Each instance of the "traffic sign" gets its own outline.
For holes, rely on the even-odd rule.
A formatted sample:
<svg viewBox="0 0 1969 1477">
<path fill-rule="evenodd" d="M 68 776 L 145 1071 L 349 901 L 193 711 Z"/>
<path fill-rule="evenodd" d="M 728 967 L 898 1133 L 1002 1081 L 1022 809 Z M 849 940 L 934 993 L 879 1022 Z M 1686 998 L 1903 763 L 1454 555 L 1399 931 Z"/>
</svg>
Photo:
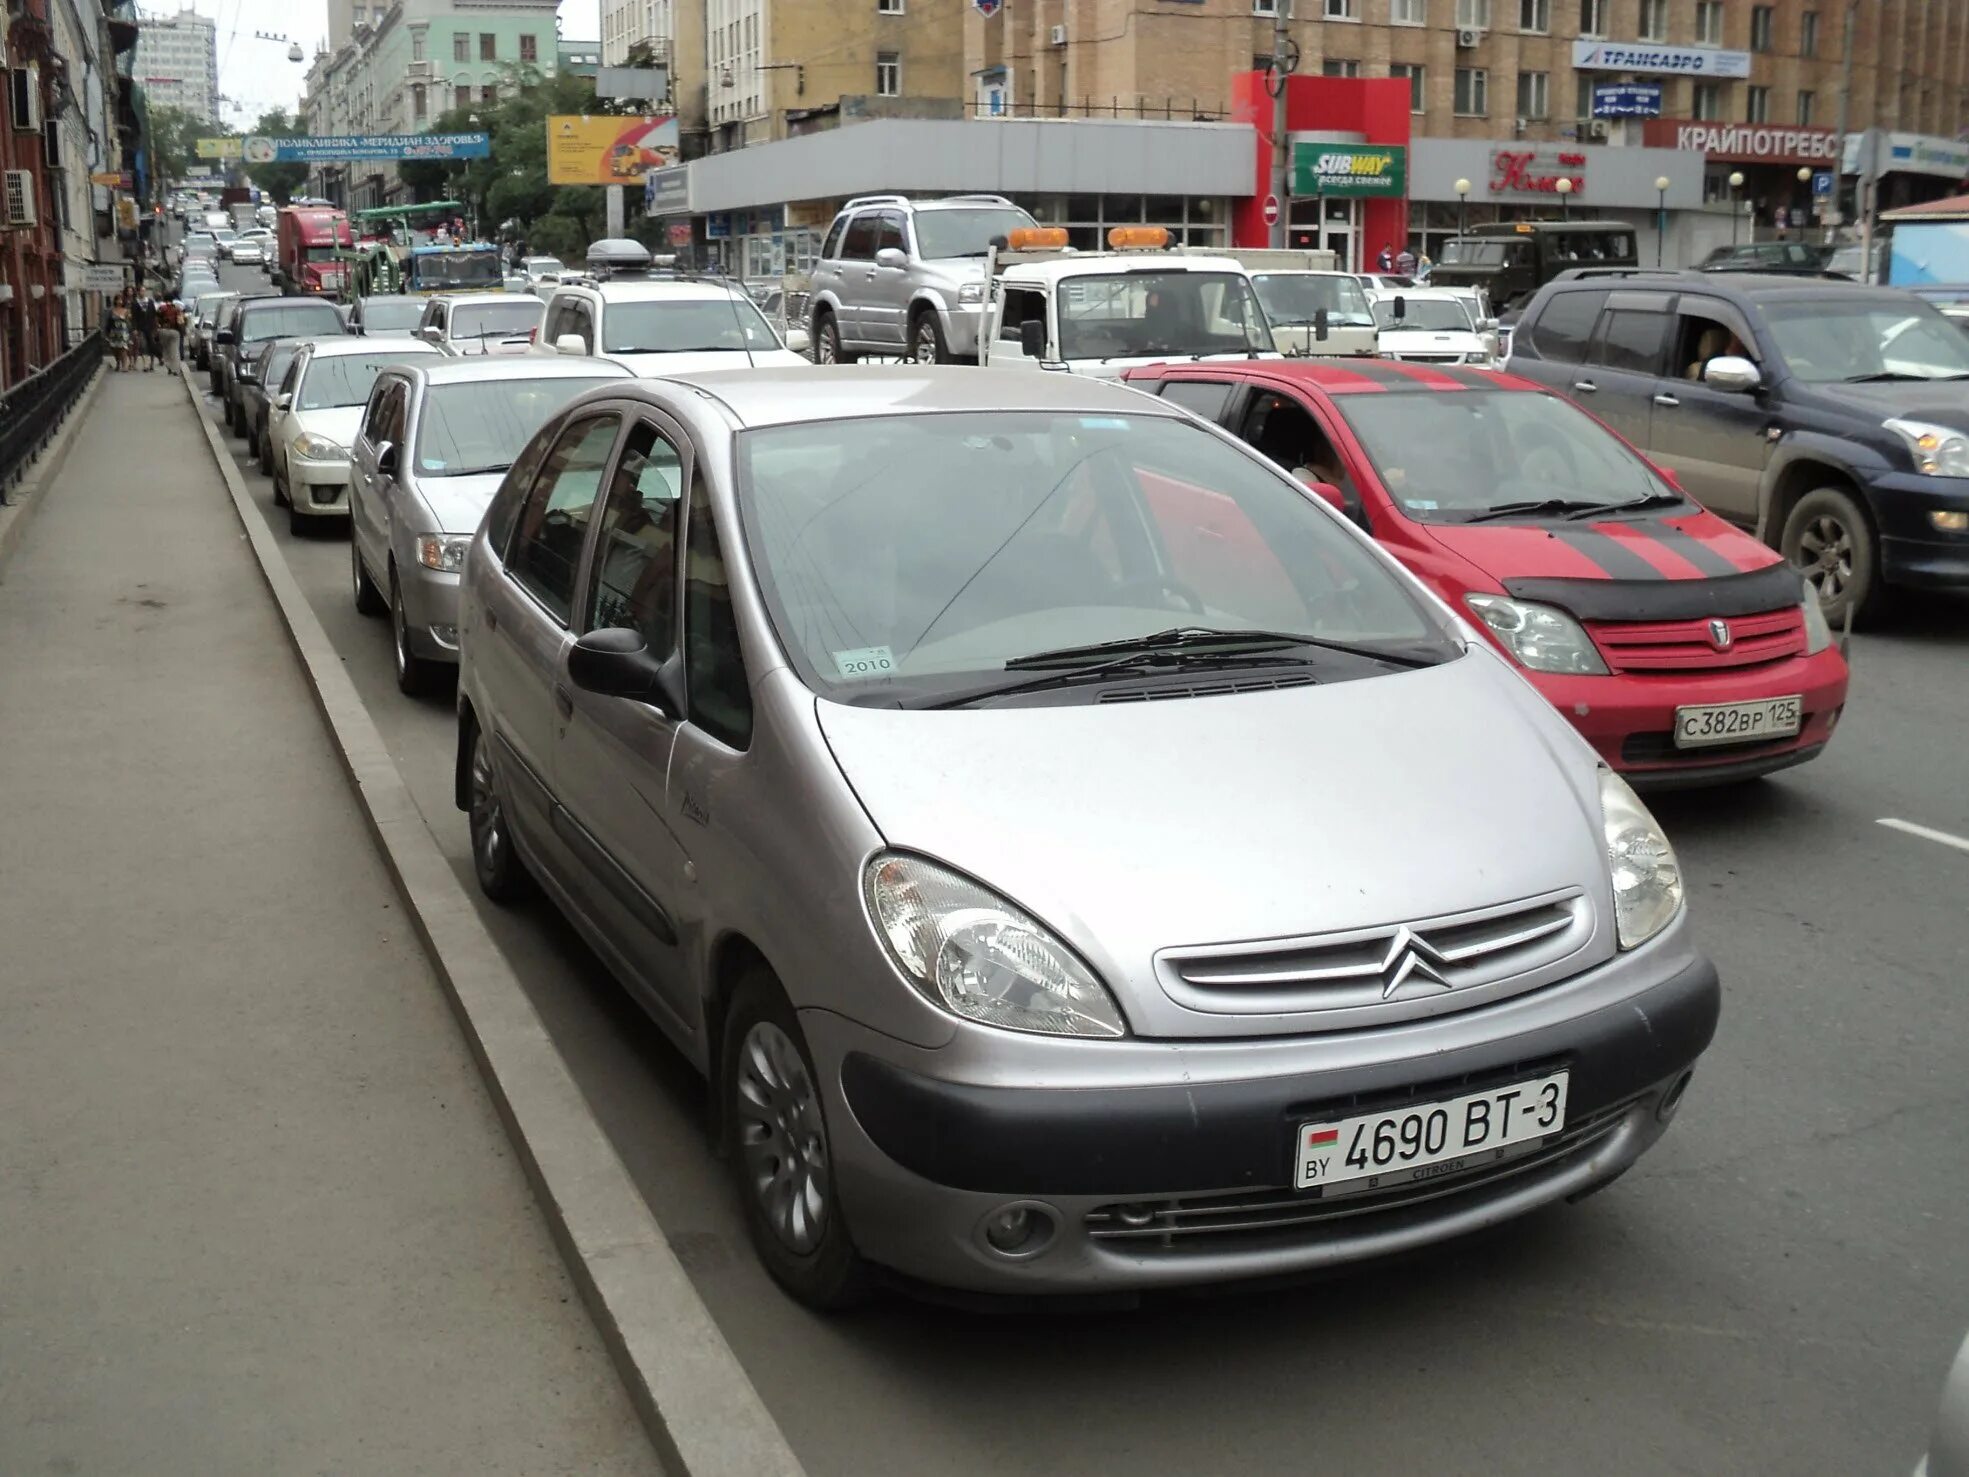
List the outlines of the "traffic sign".
<svg viewBox="0 0 1969 1477">
<path fill-rule="evenodd" d="M 1812 178 L 1812 194 L 1817 197 L 1830 196 L 1833 192 L 1833 175 L 1830 170 L 1815 171 Z"/>
<path fill-rule="evenodd" d="M 1263 218 L 1266 225 L 1275 225 L 1280 217 L 1280 202 L 1276 194 L 1268 194 L 1263 201 Z"/>
</svg>

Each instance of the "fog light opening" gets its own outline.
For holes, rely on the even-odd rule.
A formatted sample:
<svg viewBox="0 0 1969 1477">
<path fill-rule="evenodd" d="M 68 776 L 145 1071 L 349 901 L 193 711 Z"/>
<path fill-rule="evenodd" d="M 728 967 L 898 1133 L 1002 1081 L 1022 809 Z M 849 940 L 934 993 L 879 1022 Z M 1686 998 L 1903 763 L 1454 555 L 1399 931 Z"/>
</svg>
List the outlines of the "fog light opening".
<svg viewBox="0 0 1969 1477">
<path fill-rule="evenodd" d="M 1957 510 L 1938 510 L 1930 510 L 1929 521 L 1938 532 L 1961 533 L 1969 530 L 1969 511 Z"/>
<path fill-rule="evenodd" d="M 996 1209 L 985 1217 L 980 1226 L 983 1242 L 993 1253 L 1006 1258 L 1021 1259 L 1036 1255 L 1047 1248 L 1054 1236 L 1057 1222 L 1054 1213 L 1047 1207 L 1034 1202 L 1015 1202 Z"/>
<path fill-rule="evenodd" d="M 310 488 L 310 498 L 315 505 L 328 505 L 337 502 L 342 494 L 342 489 L 338 486 L 330 484 L 316 484 Z"/>
<path fill-rule="evenodd" d="M 1660 1121 L 1667 1122 L 1672 1117 L 1679 1106 L 1693 1075 L 1692 1070 L 1683 1073 L 1667 1091 L 1663 1096 L 1657 1108 L 1657 1116 Z"/>
</svg>

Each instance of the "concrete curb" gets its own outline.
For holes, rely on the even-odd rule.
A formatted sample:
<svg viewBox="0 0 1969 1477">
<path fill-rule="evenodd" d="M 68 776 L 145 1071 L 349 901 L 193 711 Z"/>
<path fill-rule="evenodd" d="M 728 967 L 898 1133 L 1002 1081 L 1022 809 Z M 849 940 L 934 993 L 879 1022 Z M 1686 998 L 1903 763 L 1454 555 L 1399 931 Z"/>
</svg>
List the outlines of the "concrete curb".
<svg viewBox="0 0 1969 1477">
<path fill-rule="evenodd" d="M 0 508 L 0 578 L 10 556 L 24 536 L 26 527 L 46 497 L 80 425 L 91 408 L 109 370 L 99 367 L 66 422 L 50 444 L 29 468 L 21 482 L 10 495 L 11 501 Z"/>
<path fill-rule="evenodd" d="M 593 1114 L 514 974 L 441 852 L 327 636 L 306 600 L 217 431 L 203 413 L 199 389 L 181 368 L 192 405 L 373 834 L 412 917 L 552 1230 L 651 1440 L 667 1468 L 681 1477 L 802 1477 L 803 1469 L 691 1283 Z"/>
</svg>

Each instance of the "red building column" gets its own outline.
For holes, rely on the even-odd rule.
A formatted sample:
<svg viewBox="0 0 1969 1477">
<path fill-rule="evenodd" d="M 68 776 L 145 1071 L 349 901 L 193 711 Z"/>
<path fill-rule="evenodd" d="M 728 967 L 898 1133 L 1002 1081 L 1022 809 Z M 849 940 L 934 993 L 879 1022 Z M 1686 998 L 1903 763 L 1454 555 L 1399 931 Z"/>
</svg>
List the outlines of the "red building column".
<svg viewBox="0 0 1969 1477">
<path fill-rule="evenodd" d="M 1326 132 L 1358 135 L 1364 143 L 1401 146 L 1406 152 L 1411 141 L 1411 85 L 1405 78 L 1377 79 L 1294 76 L 1288 80 L 1287 117 L 1290 132 Z M 1262 205 L 1271 188 L 1273 99 L 1265 88 L 1265 72 L 1252 71 L 1232 75 L 1232 121 L 1251 124 L 1256 135 L 1250 193 L 1232 205 L 1232 245 L 1263 248 L 1270 241 Z M 1408 203 L 1406 197 L 1362 200 L 1362 254 L 1371 257 L 1384 241 L 1399 253 L 1408 237 Z"/>
</svg>

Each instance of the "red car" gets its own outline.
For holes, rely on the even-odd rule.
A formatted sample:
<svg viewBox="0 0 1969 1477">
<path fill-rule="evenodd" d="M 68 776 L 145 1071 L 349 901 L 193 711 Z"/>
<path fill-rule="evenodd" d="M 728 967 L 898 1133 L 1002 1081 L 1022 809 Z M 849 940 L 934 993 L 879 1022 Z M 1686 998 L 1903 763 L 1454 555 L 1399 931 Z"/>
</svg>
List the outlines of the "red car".
<svg viewBox="0 0 1969 1477">
<path fill-rule="evenodd" d="M 1254 446 L 1336 504 L 1496 644 L 1614 768 L 1636 785 L 1685 785 L 1742 780 L 1809 760 L 1824 749 L 1845 703 L 1849 671 L 1820 610 L 1779 554 L 1686 499 L 1664 472 L 1583 410 L 1527 381 L 1483 369 L 1380 360 L 1248 361 L 1148 365 L 1125 376 L 1139 389 L 1179 403 Z"/>
</svg>

